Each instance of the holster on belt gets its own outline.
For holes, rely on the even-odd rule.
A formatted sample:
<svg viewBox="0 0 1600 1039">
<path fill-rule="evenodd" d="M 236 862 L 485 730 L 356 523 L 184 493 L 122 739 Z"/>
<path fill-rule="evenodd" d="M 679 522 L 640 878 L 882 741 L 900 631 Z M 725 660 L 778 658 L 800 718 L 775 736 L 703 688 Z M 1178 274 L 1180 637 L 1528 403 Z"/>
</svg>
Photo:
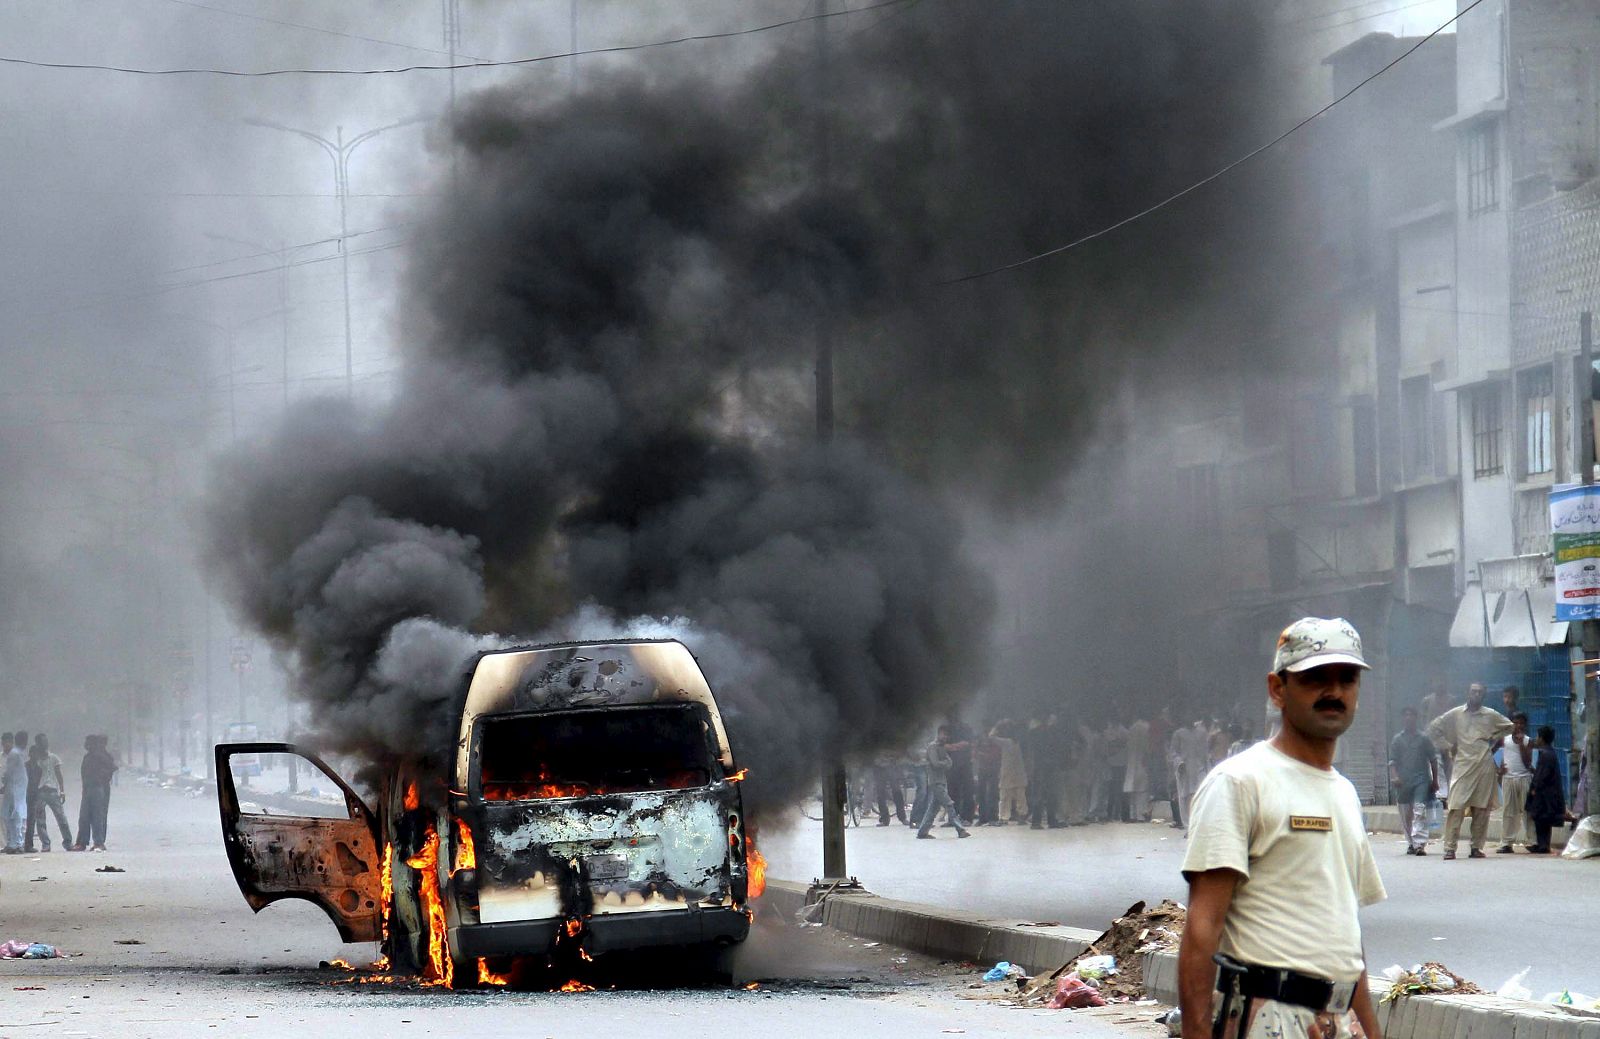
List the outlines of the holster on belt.
<svg viewBox="0 0 1600 1039">
<path fill-rule="evenodd" d="M 1248 997 L 1241 992 L 1241 983 L 1248 969 L 1244 964 L 1220 952 L 1213 955 L 1213 962 L 1218 966 L 1217 991 L 1223 995 L 1215 1018 L 1212 1035 L 1214 1039 L 1224 1039 L 1230 1020 L 1243 1020 L 1248 1006 Z M 1242 1034 L 1242 1028 L 1235 1031 L 1235 1036 Z"/>
</svg>

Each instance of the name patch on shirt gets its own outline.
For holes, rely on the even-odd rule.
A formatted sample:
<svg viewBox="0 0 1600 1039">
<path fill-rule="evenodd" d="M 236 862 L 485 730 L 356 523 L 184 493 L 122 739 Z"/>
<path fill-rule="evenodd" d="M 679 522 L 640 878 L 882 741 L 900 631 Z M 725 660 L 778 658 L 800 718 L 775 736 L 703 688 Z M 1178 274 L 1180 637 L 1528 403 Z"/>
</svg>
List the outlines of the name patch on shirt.
<svg viewBox="0 0 1600 1039">
<path fill-rule="evenodd" d="M 1293 815 L 1290 819 L 1291 831 L 1332 832 L 1332 822 L 1331 817 L 1321 817 Z"/>
</svg>

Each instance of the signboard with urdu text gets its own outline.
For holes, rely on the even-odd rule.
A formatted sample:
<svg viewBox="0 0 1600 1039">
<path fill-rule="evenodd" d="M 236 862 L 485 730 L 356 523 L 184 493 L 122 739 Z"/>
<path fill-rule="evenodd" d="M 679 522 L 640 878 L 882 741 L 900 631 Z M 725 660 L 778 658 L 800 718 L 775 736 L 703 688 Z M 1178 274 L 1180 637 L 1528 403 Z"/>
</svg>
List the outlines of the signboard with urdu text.
<svg viewBox="0 0 1600 1039">
<path fill-rule="evenodd" d="M 1555 618 L 1558 622 L 1600 618 L 1600 486 L 1570 485 L 1552 489 L 1550 499 L 1552 540 L 1555 581 Z"/>
</svg>

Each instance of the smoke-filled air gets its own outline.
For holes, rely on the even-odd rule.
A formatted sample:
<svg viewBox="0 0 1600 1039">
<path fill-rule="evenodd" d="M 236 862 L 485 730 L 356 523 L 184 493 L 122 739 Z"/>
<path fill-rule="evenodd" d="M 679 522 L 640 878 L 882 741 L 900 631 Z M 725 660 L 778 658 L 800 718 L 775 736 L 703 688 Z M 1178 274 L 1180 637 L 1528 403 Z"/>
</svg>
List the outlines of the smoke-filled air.
<svg viewBox="0 0 1600 1039">
<path fill-rule="evenodd" d="M 680 636 L 703 660 L 760 805 L 795 799 L 831 760 L 897 746 L 977 692 L 988 677 L 994 588 L 968 548 L 971 517 L 1002 524 L 1058 497 L 1073 457 L 1116 412 L 1119 393 L 1145 376 L 1205 378 L 1188 349 L 1193 327 L 1228 327 L 1238 343 L 1260 314 L 1220 316 L 1216 291 L 1274 262 L 1261 230 L 1273 204 L 1211 192 L 1077 252 L 975 281 L 956 280 L 1075 239 L 1191 183 L 1255 139 L 1265 72 L 1253 2 L 1169 0 L 1145 4 L 910 4 L 864 30 L 834 33 L 819 54 L 810 29 L 735 74 L 639 61 L 561 92 L 506 85 L 464 95 L 446 148 L 452 153 L 404 279 L 402 387 L 381 407 L 325 398 L 293 407 L 278 430 L 234 450 L 214 482 L 208 517 L 210 567 L 235 605 L 282 654 L 323 746 L 374 761 L 435 751 L 454 735 L 437 722 L 472 652 L 490 644 L 643 634 Z M 819 343 L 832 346 L 837 398 L 832 439 L 817 436 L 813 379 Z M 1207 355 L 1213 372 L 1247 358 Z"/>
</svg>

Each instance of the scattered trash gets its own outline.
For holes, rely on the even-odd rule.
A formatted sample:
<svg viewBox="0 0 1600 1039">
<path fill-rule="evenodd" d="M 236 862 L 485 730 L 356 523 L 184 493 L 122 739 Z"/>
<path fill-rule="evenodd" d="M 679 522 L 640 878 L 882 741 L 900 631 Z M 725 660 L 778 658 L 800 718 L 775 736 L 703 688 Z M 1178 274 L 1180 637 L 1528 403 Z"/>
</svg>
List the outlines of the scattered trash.
<svg viewBox="0 0 1600 1039">
<path fill-rule="evenodd" d="M 0 959 L 36 959 L 63 958 L 63 954 L 55 947 L 47 944 L 18 939 L 13 939 L 0 944 Z"/>
<path fill-rule="evenodd" d="M 1012 978 L 1027 978 L 1026 972 L 1021 966 L 1005 961 L 1000 961 L 983 975 L 983 980 L 987 982 L 1003 981 Z"/>
<path fill-rule="evenodd" d="M 113 942 L 118 945 L 133 946 L 146 944 L 142 940 L 132 939 L 118 939 Z"/>
<path fill-rule="evenodd" d="M 1181 1011 L 1179 1008 L 1173 1008 L 1155 1019 L 1156 1023 L 1166 1026 L 1168 1039 L 1176 1039 L 1182 1035 Z"/>
<path fill-rule="evenodd" d="M 1561 855 L 1563 859 L 1580 859 L 1600 856 L 1600 817 L 1590 816 L 1581 820 L 1569 836 Z"/>
<path fill-rule="evenodd" d="M 1532 992 L 1523 983 L 1531 970 L 1531 966 L 1525 968 L 1510 978 L 1496 990 L 1496 995 L 1505 998 L 1521 1000 L 1532 1000 Z"/>
<path fill-rule="evenodd" d="M 1600 1002 L 1586 995 L 1565 989 L 1558 993 L 1547 993 L 1542 1002 L 1581 1008 L 1596 1009 Z"/>
<path fill-rule="evenodd" d="M 16 986 L 12 989 L 15 991 L 44 991 L 46 986 L 32 985 L 26 986 Z"/>
<path fill-rule="evenodd" d="M 1407 995 L 1449 992 L 1456 994 L 1483 994 L 1482 989 L 1456 975 L 1441 963 L 1429 962 L 1414 966 L 1408 970 L 1393 964 L 1381 973 L 1390 983 L 1390 988 L 1381 1001 L 1386 1003 Z"/>
<path fill-rule="evenodd" d="M 1047 921 L 1021 922 L 1015 926 L 1024 927 L 1057 927 L 1062 926 L 1061 922 L 1056 920 Z"/>
<path fill-rule="evenodd" d="M 1052 999 L 1055 980 L 1070 972 L 1075 973 L 1109 1002 L 1127 1002 L 1144 996 L 1143 955 L 1150 952 L 1173 949 L 1178 946 L 1186 920 L 1186 907 L 1172 900 L 1166 900 L 1148 910 L 1144 902 L 1135 903 L 1077 957 L 1056 970 L 1035 980 L 1023 993 L 1023 1002 L 1038 1003 Z"/>
<path fill-rule="evenodd" d="M 48 877 L 41 876 L 33 878 L 29 881 L 31 883 L 44 882 L 48 880 Z"/>
<path fill-rule="evenodd" d="M 946 1028 L 941 1030 L 943 1034 L 965 1034 L 966 1029 L 956 1028 Z"/>
<path fill-rule="evenodd" d="M 1085 980 L 1097 980 L 1117 972 L 1116 959 L 1111 955 L 1099 955 L 1080 958 L 1077 964 L 1076 973 Z"/>
<path fill-rule="evenodd" d="M 100 873 L 123 873 L 128 872 L 124 869 L 113 865 L 108 865 L 96 868 L 95 872 Z"/>
<path fill-rule="evenodd" d="M 1058 979 L 1055 993 L 1048 1004 L 1050 1009 L 1077 1009 L 1106 1006 L 1106 1001 L 1099 992 L 1089 985 L 1075 973 L 1070 973 Z"/>
</svg>

